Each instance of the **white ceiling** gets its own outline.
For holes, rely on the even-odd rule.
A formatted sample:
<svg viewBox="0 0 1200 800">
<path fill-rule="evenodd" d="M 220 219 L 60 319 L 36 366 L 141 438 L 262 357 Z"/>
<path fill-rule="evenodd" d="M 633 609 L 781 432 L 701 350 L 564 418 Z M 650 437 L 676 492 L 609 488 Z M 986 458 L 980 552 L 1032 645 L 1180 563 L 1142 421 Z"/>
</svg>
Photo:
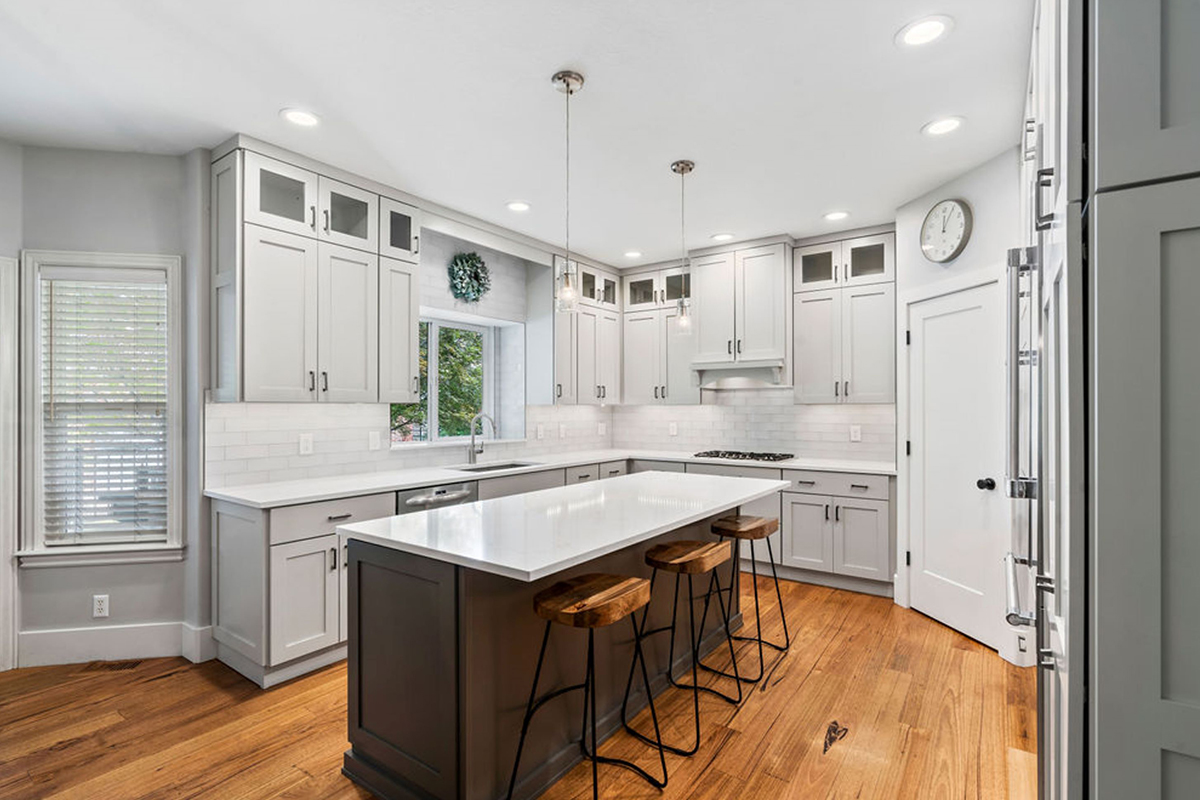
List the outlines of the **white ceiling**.
<svg viewBox="0 0 1200 800">
<path fill-rule="evenodd" d="M 0 137 L 33 144 L 173 153 L 214 146 L 236 131 L 249 134 L 549 242 L 563 239 L 563 98 L 548 81 L 563 66 L 583 71 L 587 86 L 573 99 L 572 245 L 587 256 L 619 266 L 674 258 L 678 252 L 678 179 L 668 165 L 681 156 L 698 162 L 689 182 L 688 247 L 709 246 L 709 234 L 727 230 L 741 239 L 787 232 L 797 237 L 890 221 L 897 206 L 1018 142 L 1034 0 L 265 0 L 0 0 Z M 923 48 L 898 48 L 892 38 L 905 23 L 929 13 L 950 14 L 957 22 L 951 37 Z M 968 120 L 959 132 L 936 140 L 918 133 L 925 121 L 957 114 Z M 279 119 L 286 106 L 312 108 L 324 119 L 316 129 L 299 129 Z M 828 209 L 848 209 L 853 216 L 835 226 L 821 218 Z M 515 197 L 532 203 L 532 211 L 519 216 L 504 207 Z M 645 253 L 637 262 L 622 257 L 631 248 Z"/>
</svg>

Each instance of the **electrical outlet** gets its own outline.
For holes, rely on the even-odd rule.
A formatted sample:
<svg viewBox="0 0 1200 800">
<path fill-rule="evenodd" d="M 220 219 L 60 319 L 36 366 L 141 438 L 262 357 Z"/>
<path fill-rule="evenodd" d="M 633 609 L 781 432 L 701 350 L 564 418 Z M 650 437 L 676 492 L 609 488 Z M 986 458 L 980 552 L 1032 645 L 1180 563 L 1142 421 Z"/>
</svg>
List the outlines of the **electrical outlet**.
<svg viewBox="0 0 1200 800">
<path fill-rule="evenodd" d="M 598 435 L 602 436 L 606 435 L 607 431 L 607 424 L 604 422 L 598 422 Z"/>
<path fill-rule="evenodd" d="M 567 434 L 567 427 L 565 423 L 559 423 L 559 438 L 566 438 Z"/>
<path fill-rule="evenodd" d="M 678 436 L 678 427 L 676 422 L 673 421 L 669 423 L 669 436 Z"/>
<path fill-rule="evenodd" d="M 94 595 L 93 599 L 92 614 L 93 618 L 107 618 L 109 615 L 109 596 L 106 594 L 102 595 Z"/>
<path fill-rule="evenodd" d="M 541 422 L 536 425 L 536 439 L 540 440 L 544 439 L 544 426 Z"/>
<path fill-rule="evenodd" d="M 379 431 L 369 431 L 369 450 L 376 451 L 380 449 L 381 445 L 381 437 Z"/>
<path fill-rule="evenodd" d="M 309 455 L 313 453 L 314 444 L 313 439 L 313 434 L 309 433 L 299 434 L 299 455 Z"/>
<path fill-rule="evenodd" d="M 849 437 L 851 442 L 862 442 L 862 429 L 861 425 L 849 425 Z"/>
<path fill-rule="evenodd" d="M 1028 651 L 1026 636 L 1018 634 L 1017 638 L 1018 648 L 1018 652 L 1024 653 Z"/>
</svg>

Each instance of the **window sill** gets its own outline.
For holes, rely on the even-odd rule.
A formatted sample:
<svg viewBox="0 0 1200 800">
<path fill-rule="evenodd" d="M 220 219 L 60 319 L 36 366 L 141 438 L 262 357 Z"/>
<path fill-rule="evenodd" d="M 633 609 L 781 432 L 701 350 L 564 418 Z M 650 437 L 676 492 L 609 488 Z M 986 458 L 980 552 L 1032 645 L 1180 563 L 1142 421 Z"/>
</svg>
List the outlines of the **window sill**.
<svg viewBox="0 0 1200 800">
<path fill-rule="evenodd" d="M 460 448 L 468 447 L 470 442 L 469 436 L 460 438 L 444 439 L 433 442 L 413 442 L 393 444 L 389 447 L 392 452 L 400 452 Z M 486 447 L 492 445 L 505 445 L 527 443 L 527 438 L 511 439 L 477 439 L 477 443 Z"/>
<path fill-rule="evenodd" d="M 184 559 L 185 547 L 172 545 L 115 546 L 88 546 L 18 551 L 16 555 L 20 568 L 49 568 L 120 565 L 179 562 Z"/>
</svg>

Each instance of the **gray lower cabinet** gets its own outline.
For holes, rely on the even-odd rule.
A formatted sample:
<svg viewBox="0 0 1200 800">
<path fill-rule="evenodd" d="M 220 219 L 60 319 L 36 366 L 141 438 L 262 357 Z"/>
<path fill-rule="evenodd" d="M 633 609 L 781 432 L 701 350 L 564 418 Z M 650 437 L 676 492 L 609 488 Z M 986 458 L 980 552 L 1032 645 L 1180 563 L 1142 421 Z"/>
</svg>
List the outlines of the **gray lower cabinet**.
<svg viewBox="0 0 1200 800">
<path fill-rule="evenodd" d="M 270 664 L 280 664 L 337 644 L 340 640 L 339 622 L 340 618 L 339 585 L 341 555 L 338 535 L 336 533 L 270 547 L 269 615 L 270 623 Z"/>
<path fill-rule="evenodd" d="M 630 461 L 628 471 L 632 473 L 651 471 L 676 472 L 681 473 L 685 472 L 685 464 L 678 462 L 657 461 L 635 459 Z"/>
<path fill-rule="evenodd" d="M 686 472 L 690 473 L 780 480 L 782 470 L 761 467 L 716 465 L 708 464 L 686 464 Z M 752 547 L 750 542 L 740 542 L 740 554 L 743 559 L 753 558 L 760 562 L 768 562 L 768 545 L 777 565 L 781 559 L 783 541 L 781 525 L 781 531 L 773 534 L 764 541 L 754 542 Z M 741 506 L 739 510 L 739 514 L 779 519 L 781 515 L 781 494 L 774 494 Z"/>
<path fill-rule="evenodd" d="M 560 469 L 532 473 L 507 476 L 486 479 L 478 481 L 478 500 L 486 500 L 511 495 L 531 492 L 565 485 L 566 481 L 565 471 Z"/>
<path fill-rule="evenodd" d="M 782 502 L 784 512 L 781 524 L 784 533 L 782 563 L 787 566 L 832 573 L 834 563 L 833 498 L 826 496 L 785 493 Z"/>
<path fill-rule="evenodd" d="M 888 500 L 788 492 L 783 495 L 784 516 L 782 522 L 784 538 L 782 563 L 786 566 L 877 581 L 891 581 L 891 534 L 890 506 Z"/>
<path fill-rule="evenodd" d="M 600 468 L 599 464 L 585 465 L 570 467 L 565 470 L 565 481 L 567 485 L 594 481 L 599 479 L 599 472 Z"/>
<path fill-rule="evenodd" d="M 628 462 L 623 460 L 600 463 L 599 468 L 599 478 L 603 479 L 615 477 L 627 474 L 628 470 Z"/>
</svg>

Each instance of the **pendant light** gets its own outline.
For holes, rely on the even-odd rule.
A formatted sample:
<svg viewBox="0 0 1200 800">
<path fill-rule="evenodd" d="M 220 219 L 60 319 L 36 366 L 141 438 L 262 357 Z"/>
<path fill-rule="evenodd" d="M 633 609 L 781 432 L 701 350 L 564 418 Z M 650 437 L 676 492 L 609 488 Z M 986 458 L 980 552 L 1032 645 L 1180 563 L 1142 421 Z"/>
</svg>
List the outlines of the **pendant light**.
<svg viewBox="0 0 1200 800">
<path fill-rule="evenodd" d="M 582 86 L 585 80 L 579 72 L 563 70 L 554 74 L 552 81 L 557 90 L 564 93 L 566 98 L 565 113 L 565 156 L 566 160 L 565 209 L 565 256 L 562 269 L 558 276 L 556 291 L 556 307 L 558 311 L 573 311 L 576 307 L 579 296 L 576 271 L 571 259 L 570 240 L 570 99 Z"/>
<path fill-rule="evenodd" d="M 685 177 L 694 170 L 695 166 L 694 162 L 689 160 L 677 160 L 671 164 L 671 170 L 680 176 L 680 198 L 681 266 L 683 270 L 683 279 L 690 282 L 690 264 L 688 259 L 686 246 L 685 223 L 686 218 L 685 211 Z M 682 297 L 677 301 L 678 313 L 676 320 L 678 331 L 681 335 L 691 335 L 693 328 L 693 322 L 690 312 L 690 302 L 686 297 Z"/>
</svg>

